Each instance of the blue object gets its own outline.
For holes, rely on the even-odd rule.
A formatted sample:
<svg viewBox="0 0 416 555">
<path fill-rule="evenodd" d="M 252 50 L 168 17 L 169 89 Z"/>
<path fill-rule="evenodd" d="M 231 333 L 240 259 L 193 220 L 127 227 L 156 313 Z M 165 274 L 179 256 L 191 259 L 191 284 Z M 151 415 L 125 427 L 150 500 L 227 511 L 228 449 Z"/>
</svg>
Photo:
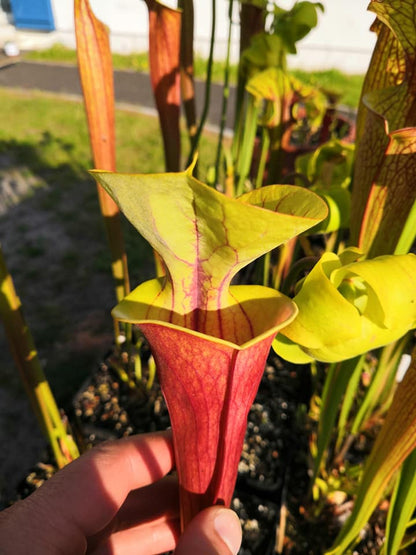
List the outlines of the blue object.
<svg viewBox="0 0 416 555">
<path fill-rule="evenodd" d="M 49 31 L 55 30 L 53 14 L 50 0 L 10 0 L 15 28 Z"/>
</svg>

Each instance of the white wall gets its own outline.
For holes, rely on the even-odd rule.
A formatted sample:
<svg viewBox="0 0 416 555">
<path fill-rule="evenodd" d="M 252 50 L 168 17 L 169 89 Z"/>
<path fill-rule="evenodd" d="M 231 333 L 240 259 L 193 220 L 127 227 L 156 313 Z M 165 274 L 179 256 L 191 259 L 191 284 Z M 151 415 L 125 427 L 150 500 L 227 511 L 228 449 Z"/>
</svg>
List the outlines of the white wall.
<svg viewBox="0 0 416 555">
<path fill-rule="evenodd" d="M 127 53 L 147 50 L 148 44 L 147 34 L 148 30 L 148 12 L 144 1 L 136 0 L 90 0 L 90 4 L 96 16 L 110 27 L 112 48 L 116 52 Z M 52 4 L 57 32 L 56 40 L 70 47 L 75 47 L 73 8 L 73 0 L 52 0 Z"/>
<path fill-rule="evenodd" d="M 366 11 L 366 6 L 364 0 L 321 0 L 325 7 L 325 13 L 320 16 L 320 25 L 299 43 L 297 56 L 289 59 L 292 67 L 303 67 L 309 69 L 329 68 L 335 67 L 351 73 L 365 71 L 375 42 L 375 35 L 368 30 L 375 16 Z M 143 0 L 89 0 L 96 15 L 110 27 L 113 50 L 120 52 L 142 51 L 147 49 L 147 37 L 148 23 L 147 8 Z M 196 51 L 204 55 L 208 54 L 211 23 L 211 2 L 207 0 L 194 0 L 195 16 Z M 57 38 L 69 46 L 74 46 L 73 27 L 73 0 L 52 0 L 57 30 Z M 224 58 L 228 23 L 228 0 L 217 0 L 216 35 L 217 39 L 216 56 Z M 238 25 L 234 25 L 233 36 L 234 40 L 233 57 L 237 57 Z M 278 5 L 287 9 L 293 5 L 294 0 L 279 0 Z M 175 0 L 168 0 L 164 2 L 173 7 L 177 4 Z M 235 13 L 234 20 L 238 19 Z"/>
<path fill-rule="evenodd" d="M 308 69 L 330 68 L 335 67 L 351 73 L 366 71 L 375 42 L 375 35 L 368 30 L 375 17 L 371 12 L 366 9 L 367 4 L 365 0 L 320 0 L 325 8 L 324 13 L 319 12 L 319 25 L 306 37 L 298 43 L 298 55 L 289 57 L 289 62 L 292 67 L 302 67 Z M 197 49 L 206 54 L 208 52 L 211 20 L 211 2 L 207 0 L 195 0 Z M 217 19 L 218 54 L 224 55 L 227 24 L 228 0 L 218 0 Z M 283 8 L 288 9 L 293 6 L 295 0 L 278 0 L 278 5 Z M 238 20 L 236 13 L 234 18 Z"/>
<path fill-rule="evenodd" d="M 320 17 L 319 26 L 300 42 L 297 56 L 291 60 L 292 66 L 299 66 L 312 69 L 324 67 L 336 67 L 350 73 L 366 71 L 376 39 L 376 34 L 368 30 L 375 18 L 374 14 L 366 10 L 367 2 L 362 0 L 321 0 L 325 7 L 325 11 Z M 291 6 L 292 2 L 281 0 L 280 5 L 287 7 Z"/>
</svg>

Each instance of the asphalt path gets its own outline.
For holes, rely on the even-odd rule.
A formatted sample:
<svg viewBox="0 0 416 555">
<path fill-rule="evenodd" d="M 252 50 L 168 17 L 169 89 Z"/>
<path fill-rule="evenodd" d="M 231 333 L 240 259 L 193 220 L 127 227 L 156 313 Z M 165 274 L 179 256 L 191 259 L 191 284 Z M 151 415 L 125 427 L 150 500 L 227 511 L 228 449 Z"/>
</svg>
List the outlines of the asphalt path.
<svg viewBox="0 0 416 555">
<path fill-rule="evenodd" d="M 9 62 L 5 60 L 0 68 L 0 87 L 8 87 L 32 90 L 39 90 L 62 95 L 81 96 L 81 87 L 77 67 L 70 65 L 60 65 L 51 63 L 31 62 L 27 61 Z M 116 102 L 133 106 L 144 111 L 155 111 L 155 104 L 148 74 L 131 71 L 122 71 L 116 70 L 114 74 L 114 82 Z M 222 87 L 214 83 L 211 88 L 209 109 L 207 119 L 207 123 L 213 126 L 218 126 L 221 120 L 222 98 Z M 205 95 L 205 84 L 201 81 L 196 81 L 196 102 L 198 114 L 202 111 Z M 235 89 L 231 88 L 228 103 L 229 108 L 226 120 L 226 128 L 232 128 L 232 107 L 234 103 Z"/>
</svg>

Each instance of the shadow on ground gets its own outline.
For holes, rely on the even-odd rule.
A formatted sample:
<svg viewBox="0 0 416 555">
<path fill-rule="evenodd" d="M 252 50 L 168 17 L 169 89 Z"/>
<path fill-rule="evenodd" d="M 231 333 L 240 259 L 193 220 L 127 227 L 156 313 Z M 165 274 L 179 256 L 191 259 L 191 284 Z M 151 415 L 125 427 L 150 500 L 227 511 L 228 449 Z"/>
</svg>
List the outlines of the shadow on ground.
<svg viewBox="0 0 416 555">
<path fill-rule="evenodd" d="M 75 161 L 58 163 L 51 168 L 42 156 L 42 149 L 52 144 L 57 151 L 65 151 L 67 160 L 73 146 L 45 132 L 39 148 L 23 141 L 0 141 L 0 240 L 8 268 L 11 273 L 46 374 L 60 406 L 68 407 L 74 394 L 97 362 L 112 346 L 112 323 L 110 311 L 115 303 L 110 267 L 110 261 L 97 199 L 95 183 Z M 0 328 L 0 496 L 0 505 L 12 496 L 16 483 L 41 456 L 45 445 L 26 399 L 11 357 L 3 329 Z M 124 222 L 132 286 L 152 276 L 152 253 L 143 239 Z"/>
</svg>

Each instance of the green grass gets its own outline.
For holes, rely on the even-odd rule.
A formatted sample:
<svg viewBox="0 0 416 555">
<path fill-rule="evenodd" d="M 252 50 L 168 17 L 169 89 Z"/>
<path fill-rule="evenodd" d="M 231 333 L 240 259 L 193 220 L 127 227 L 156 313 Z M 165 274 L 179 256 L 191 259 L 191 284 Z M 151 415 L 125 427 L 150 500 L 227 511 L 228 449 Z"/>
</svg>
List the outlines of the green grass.
<svg viewBox="0 0 416 555">
<path fill-rule="evenodd" d="M 91 154 L 83 104 L 79 102 L 71 102 L 36 92 L 12 92 L 6 89 L 0 89 L 0 112 L 3 116 L 3 121 L 9 124 L 0 125 L 0 151 L 14 146 L 14 153 L 30 172 L 39 175 L 39 171 L 50 172 L 59 168 L 59 179 L 61 183 L 72 179 L 74 174 L 85 173 L 91 166 Z M 155 172 L 163 170 L 163 156 L 158 121 L 153 117 L 117 110 L 116 117 L 117 151 L 118 167 L 120 171 Z"/>
<path fill-rule="evenodd" d="M 87 175 L 86 171 L 92 167 L 90 148 L 84 109 L 82 102 L 72 102 L 39 92 L 17 92 L 0 88 L 0 113 L 7 124 L 0 125 L 0 152 L 15 144 L 15 154 L 26 167 L 25 171 L 39 175 L 39 169 L 52 171 L 59 168 L 59 179 L 61 183 L 73 179 L 73 173 Z M 117 164 L 118 171 L 145 173 L 160 172 L 164 169 L 162 141 L 157 118 L 133 112 L 116 110 Z M 208 165 L 212 163 L 215 152 L 215 139 L 207 133 L 201 142 L 200 158 L 203 176 Z M 183 136 L 183 159 L 187 157 L 187 139 Z M 53 195 L 44 202 L 54 202 Z"/>
<path fill-rule="evenodd" d="M 353 108 L 358 106 L 364 75 L 352 75 L 346 74 L 336 69 L 309 72 L 302 70 L 292 70 L 294 75 L 306 83 L 326 89 L 340 94 L 340 103 Z M 57 44 L 46 50 L 27 52 L 24 57 L 29 60 L 46 61 L 58 63 L 77 64 L 76 52 L 61 45 Z M 132 70 L 145 72 L 149 70 L 147 52 L 126 55 L 113 54 L 113 64 L 115 69 L 124 70 Z M 195 61 L 195 76 L 199 79 L 204 79 L 206 75 L 207 60 L 197 55 Z M 213 65 L 212 77 L 214 82 L 222 83 L 224 75 L 225 63 L 221 61 L 215 61 Z M 231 83 L 236 83 L 237 77 L 237 66 L 233 65 L 230 69 L 230 75 Z"/>
<path fill-rule="evenodd" d="M 59 44 L 56 44 L 46 50 L 29 51 L 24 54 L 24 58 L 28 60 L 41 61 L 57 63 L 66 63 L 74 65 L 77 64 L 77 58 L 76 51 Z M 148 71 L 148 57 L 147 52 L 127 55 L 113 54 L 113 64 L 115 69 L 125 70 Z"/>
<path fill-rule="evenodd" d="M 76 64 L 77 60 L 75 51 L 64 46 L 60 44 L 55 44 L 49 48 L 42 50 L 38 50 L 28 51 L 24 53 L 24 58 L 28 60 L 43 61 L 61 63 L 65 63 Z"/>
<path fill-rule="evenodd" d="M 77 64 L 77 60 L 76 51 L 59 44 L 56 44 L 48 49 L 44 50 L 26 52 L 24 56 L 27 60 L 41 61 L 59 63 Z M 140 52 L 125 55 L 114 53 L 112 57 L 114 70 L 127 70 L 149 72 L 148 52 Z M 205 77 L 207 60 L 197 55 L 194 62 L 196 77 L 202 79 Z M 219 61 L 213 63 L 213 80 L 219 82 L 223 79 L 225 64 L 224 62 Z M 234 64 L 230 69 L 232 81 L 236 82 L 237 68 Z"/>
</svg>

